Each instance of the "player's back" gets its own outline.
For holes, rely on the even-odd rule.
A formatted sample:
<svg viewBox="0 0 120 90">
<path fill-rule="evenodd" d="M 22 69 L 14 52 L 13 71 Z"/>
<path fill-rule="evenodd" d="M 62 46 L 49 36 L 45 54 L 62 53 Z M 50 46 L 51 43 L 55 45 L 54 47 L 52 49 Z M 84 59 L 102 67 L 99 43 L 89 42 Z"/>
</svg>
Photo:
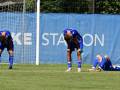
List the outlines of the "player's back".
<svg viewBox="0 0 120 90">
<path fill-rule="evenodd" d="M 72 36 L 75 37 L 79 36 L 79 34 L 77 30 L 71 30 Z"/>
<path fill-rule="evenodd" d="M 110 60 L 106 60 L 106 58 L 104 57 L 102 57 L 102 63 L 101 61 L 100 66 L 103 70 L 107 71 L 108 69 L 108 71 L 111 70 L 112 66 L 112 64 Z"/>
<path fill-rule="evenodd" d="M 73 29 L 65 29 L 64 32 L 64 37 L 66 35 L 68 31 L 71 32 L 73 38 L 77 37 L 78 39 L 82 38 L 78 32 L 77 30 Z"/>
<path fill-rule="evenodd" d="M 11 35 L 10 31 L 6 30 L 0 30 L 0 41 L 4 47 L 5 46 L 6 46 L 13 40 Z M 3 35 L 3 33 L 4 33 L 4 34 Z"/>
<path fill-rule="evenodd" d="M 77 30 L 73 29 L 65 29 L 64 32 L 64 36 L 66 36 L 67 32 L 71 32 L 71 36 L 72 36 L 70 40 L 73 42 L 70 43 L 74 43 L 73 44 L 75 43 L 73 41 L 76 40 L 77 42 L 78 43 L 79 43 L 80 48 L 83 49 L 83 39 L 81 35 L 79 34 Z M 74 46 L 76 45 L 72 45 Z M 75 38 L 75 39 L 74 40 L 74 38 Z"/>
<path fill-rule="evenodd" d="M 73 30 L 71 31 L 72 33 L 72 37 L 77 39 L 77 40 L 80 45 L 81 50 L 83 47 L 83 39 L 81 35 L 79 34 L 77 30 Z"/>
</svg>

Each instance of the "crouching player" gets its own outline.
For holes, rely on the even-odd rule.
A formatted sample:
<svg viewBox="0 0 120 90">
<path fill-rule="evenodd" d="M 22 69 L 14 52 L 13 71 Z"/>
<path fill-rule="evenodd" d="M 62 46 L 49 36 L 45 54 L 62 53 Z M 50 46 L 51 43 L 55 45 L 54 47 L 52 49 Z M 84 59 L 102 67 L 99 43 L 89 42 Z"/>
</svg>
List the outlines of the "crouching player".
<svg viewBox="0 0 120 90">
<path fill-rule="evenodd" d="M 64 32 L 64 38 L 67 44 L 67 57 L 68 67 L 67 72 L 71 71 L 72 67 L 72 62 L 71 64 L 72 58 L 71 59 L 72 50 L 73 52 L 76 48 L 77 49 L 77 53 L 78 63 L 78 72 L 82 71 L 81 70 L 81 66 L 82 60 L 81 59 L 81 55 L 83 48 L 83 39 L 77 31 L 78 30 L 70 29 L 65 29 Z"/>
<path fill-rule="evenodd" d="M 14 49 L 13 40 L 10 32 L 8 31 L 2 31 L 4 30 L 0 31 L 0 63 L 1 61 L 1 55 L 5 47 L 6 49 L 7 47 L 7 50 L 9 54 L 9 69 L 12 69 L 13 63 L 13 53 Z"/>
<path fill-rule="evenodd" d="M 89 71 L 102 71 L 100 70 L 107 71 L 120 71 L 120 66 L 113 66 L 111 61 L 109 57 L 110 56 L 106 56 L 108 55 L 102 57 L 101 55 L 97 55 L 96 58 L 93 63 L 92 69 L 89 69 Z M 98 64 L 98 68 L 96 70 L 96 68 Z"/>
</svg>

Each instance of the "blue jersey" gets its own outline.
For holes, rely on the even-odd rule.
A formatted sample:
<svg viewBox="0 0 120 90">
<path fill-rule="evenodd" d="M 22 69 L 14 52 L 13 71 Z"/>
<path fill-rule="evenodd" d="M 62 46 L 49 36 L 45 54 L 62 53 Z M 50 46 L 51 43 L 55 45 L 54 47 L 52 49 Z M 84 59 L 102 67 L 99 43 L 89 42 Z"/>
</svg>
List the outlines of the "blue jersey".
<svg viewBox="0 0 120 90">
<path fill-rule="evenodd" d="M 10 32 L 5 30 L 3 31 L 4 30 L 0 31 L 0 42 L 2 42 L 2 36 L 3 38 L 2 33 L 5 32 L 5 38 L 4 38 L 6 41 L 6 43 L 10 41 L 11 39 L 12 41 L 12 37 Z"/>
<path fill-rule="evenodd" d="M 67 44 L 71 44 L 70 45 L 72 49 L 77 48 L 77 46 L 74 42 L 74 38 L 78 39 L 77 40 L 78 46 L 82 51 L 83 47 L 83 39 L 81 35 L 76 31 L 78 30 L 70 29 L 65 29 L 64 32 L 64 38 L 66 35 L 68 30 L 69 32 L 70 30 L 72 37 L 71 35 L 70 43 Z"/>
<path fill-rule="evenodd" d="M 7 48 L 7 50 L 11 50 L 9 49 L 13 50 L 13 40 L 10 32 L 6 30 L 1 30 L 0 33 L 0 49 L 4 50 L 2 49 Z M 3 32 L 5 32 L 5 36 L 2 35 Z"/>
<path fill-rule="evenodd" d="M 106 60 L 105 56 L 104 58 L 103 56 L 101 62 L 99 62 L 98 58 L 95 59 L 93 63 L 93 67 L 95 67 L 96 68 L 98 64 L 99 68 L 100 68 L 106 71 L 108 70 L 112 70 L 113 69 L 112 64 L 110 60 Z"/>
</svg>

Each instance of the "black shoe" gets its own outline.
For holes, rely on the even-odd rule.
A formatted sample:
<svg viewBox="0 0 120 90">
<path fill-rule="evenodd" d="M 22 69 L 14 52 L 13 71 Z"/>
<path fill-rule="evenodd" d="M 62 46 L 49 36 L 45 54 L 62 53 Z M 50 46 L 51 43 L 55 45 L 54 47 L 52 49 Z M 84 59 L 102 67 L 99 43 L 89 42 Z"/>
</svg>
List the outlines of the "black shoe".
<svg viewBox="0 0 120 90">
<path fill-rule="evenodd" d="M 9 69 L 12 69 L 12 66 L 9 66 Z"/>
</svg>

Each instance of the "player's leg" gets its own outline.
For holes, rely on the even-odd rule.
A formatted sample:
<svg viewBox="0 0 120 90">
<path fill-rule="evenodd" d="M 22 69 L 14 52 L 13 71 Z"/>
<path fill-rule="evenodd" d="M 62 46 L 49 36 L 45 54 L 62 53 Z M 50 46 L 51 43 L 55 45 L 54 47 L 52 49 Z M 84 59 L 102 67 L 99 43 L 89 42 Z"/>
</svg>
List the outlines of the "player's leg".
<svg viewBox="0 0 120 90">
<path fill-rule="evenodd" d="M 10 50 L 8 51 L 9 55 L 9 69 L 12 69 L 13 65 L 13 61 L 14 55 L 13 54 L 13 50 Z"/>
<path fill-rule="evenodd" d="M 0 65 L 1 63 L 1 59 L 2 49 L 0 49 Z"/>
<path fill-rule="evenodd" d="M 78 72 L 81 72 L 81 67 L 82 61 L 80 49 L 77 50 L 78 63 Z"/>
<path fill-rule="evenodd" d="M 120 71 L 120 65 L 113 65 L 112 69 L 110 70 L 113 71 Z"/>
<path fill-rule="evenodd" d="M 120 71 L 120 66 L 116 66 L 115 69 L 116 71 Z"/>
<path fill-rule="evenodd" d="M 13 68 L 13 64 L 14 54 L 14 47 L 12 39 L 9 44 L 8 46 L 7 44 L 7 50 L 9 54 L 9 69 L 12 69 Z"/>
<path fill-rule="evenodd" d="M 74 44 L 73 43 L 74 48 L 78 49 L 77 50 L 77 54 L 78 62 L 78 72 L 81 72 L 81 68 L 82 60 L 81 53 L 83 52 L 81 52 L 79 40 L 77 38 L 73 38 Z"/>
<path fill-rule="evenodd" d="M 1 63 L 1 56 L 2 52 L 4 49 L 4 48 L 0 42 L 0 65 Z"/>
<path fill-rule="evenodd" d="M 67 63 L 68 67 L 67 72 L 71 71 L 72 67 L 72 63 L 71 54 L 72 53 L 70 49 L 67 49 Z"/>
</svg>

